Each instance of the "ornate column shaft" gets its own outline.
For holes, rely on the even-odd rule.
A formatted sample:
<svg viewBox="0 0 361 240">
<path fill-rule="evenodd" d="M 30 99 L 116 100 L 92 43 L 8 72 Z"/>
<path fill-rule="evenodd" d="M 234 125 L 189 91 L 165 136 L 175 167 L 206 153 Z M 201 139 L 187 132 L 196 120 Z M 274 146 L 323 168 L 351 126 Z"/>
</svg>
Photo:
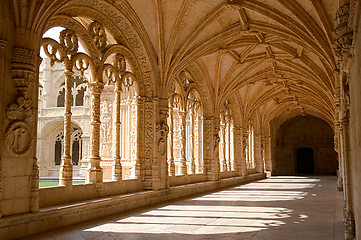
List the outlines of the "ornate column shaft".
<svg viewBox="0 0 361 240">
<path fill-rule="evenodd" d="M 88 158 L 89 166 L 87 170 L 86 179 L 86 183 L 95 183 L 97 189 L 102 189 L 103 177 L 103 172 L 100 166 L 100 123 L 101 125 L 100 118 L 100 99 L 104 84 L 100 82 L 91 82 L 93 83 L 88 83 L 91 94 L 91 136 L 90 157 Z"/>
<path fill-rule="evenodd" d="M 271 137 L 269 136 L 265 136 L 264 143 L 264 150 L 265 166 L 265 170 L 270 172 L 272 169 L 271 154 L 270 147 L 271 141 Z"/>
<path fill-rule="evenodd" d="M 195 149 L 194 144 L 195 144 L 194 137 L 194 116 L 195 118 L 194 110 L 194 106 L 191 106 L 189 110 L 190 122 L 190 149 L 189 170 L 189 174 L 195 174 L 195 162 L 194 153 Z"/>
<path fill-rule="evenodd" d="M 228 171 L 231 171 L 231 138 L 230 129 L 231 131 L 230 124 L 230 120 L 229 116 L 226 116 L 225 123 L 225 145 L 226 147 L 225 152 L 225 156 L 226 162 L 225 160 L 226 167 L 225 165 L 226 169 L 224 170 Z"/>
<path fill-rule="evenodd" d="M 226 147 L 225 131 L 226 127 L 224 122 L 222 118 L 220 125 L 220 145 L 219 149 L 220 153 L 220 172 L 224 172 L 227 171 L 226 156 L 225 145 Z"/>
<path fill-rule="evenodd" d="M 173 145 L 174 132 L 173 125 L 173 106 L 172 101 L 169 108 L 169 140 L 168 138 L 169 147 L 168 145 L 169 150 L 168 165 L 169 163 L 170 176 L 175 176 L 175 170 L 174 155 L 173 150 L 174 152 Z"/>
<path fill-rule="evenodd" d="M 214 147 L 218 146 L 214 143 L 214 139 L 215 135 L 213 132 L 214 130 L 214 126 L 213 117 L 204 117 L 203 126 L 204 126 L 203 131 L 203 149 L 204 169 L 204 173 L 206 176 L 207 180 L 215 180 L 214 167 L 215 169 L 215 160 L 214 160 L 216 157 L 218 162 L 218 155 L 214 155 L 216 151 L 215 151 Z M 218 137 L 218 132 L 217 135 Z"/>
<path fill-rule="evenodd" d="M 186 149 L 186 114 L 188 114 L 184 111 L 180 111 L 178 112 L 180 119 L 180 142 L 181 143 L 180 150 L 180 160 L 178 168 L 179 168 L 179 171 L 178 171 L 180 175 L 185 175 L 187 174 L 187 170 Z"/>
<path fill-rule="evenodd" d="M 25 48 L 13 47 L 11 59 L 11 77 L 15 85 L 17 92 L 17 97 L 14 103 L 10 104 L 6 111 L 6 117 L 1 123 L 10 122 L 5 131 L 5 145 L 8 151 L 12 153 L 13 157 L 13 161 L 17 158 L 23 158 L 26 164 L 31 163 L 32 169 L 30 176 L 32 181 L 25 181 L 19 180 L 18 184 L 26 186 L 30 185 L 28 189 L 30 189 L 29 207 L 26 211 L 37 212 L 39 208 L 38 202 L 39 196 L 38 182 L 39 178 L 39 169 L 37 163 L 37 159 L 34 154 L 36 153 L 37 125 L 37 120 L 36 116 L 38 103 L 38 84 L 39 77 L 38 70 L 41 60 L 34 50 Z M 0 41 L 0 54 L 6 46 L 6 41 Z M 24 193 L 15 193 L 14 200 L 18 197 L 17 194 L 25 194 Z M 1 216 L 1 200 L 0 202 L 0 218 Z M 0 198 L 1 196 L 1 187 L 0 188 Z M 1 173 L 1 165 L 0 167 L 0 175 Z"/>
<path fill-rule="evenodd" d="M 242 176 L 246 176 L 248 175 L 248 171 L 250 167 L 250 161 L 248 151 L 248 129 L 244 128 L 243 127 L 242 138 L 242 147 L 243 159 L 242 163 L 243 163 L 241 166 Z"/>
<path fill-rule="evenodd" d="M 153 183 L 153 190 L 168 188 L 169 186 L 169 179 L 167 159 L 167 138 L 169 129 L 167 124 L 168 110 L 168 99 L 161 98 L 158 102 L 157 108 L 158 110 L 158 114 L 156 122 L 156 143 L 157 149 L 154 163 L 153 164 L 154 168 L 153 177 L 155 181 Z"/>
<path fill-rule="evenodd" d="M 68 60 L 64 62 L 65 68 L 65 73 L 64 71 L 65 79 L 65 99 L 64 106 L 65 110 L 64 117 L 64 147 L 60 170 L 59 185 L 72 186 L 72 171 L 73 171 L 72 167 L 71 146 L 71 114 L 72 116 L 71 108 L 71 104 L 72 94 L 71 92 L 73 71 L 72 70 L 72 62 Z"/>
<path fill-rule="evenodd" d="M 6 45 L 7 47 L 7 41 L 2 39 L 0 39 L 0 66 L 3 66 L 3 61 L 5 61 L 6 57 L 5 59 L 6 54 L 5 53 L 7 50 Z M 0 199 L 2 199 L 2 166 L 2 160 L 0 157 Z M 5 82 L 6 71 L 2 71 L 0 73 L 1 80 L 0 81 L 3 81 L 2 83 L 0 82 L 0 84 L 2 87 Z M 2 215 L 2 204 L 0 200 L 0 219 Z M 3 118 L 0 118 L 0 125 L 3 126 Z M 5 89 L 2 89 L 3 91 L 0 90 L 1 94 L 5 93 Z M 2 146 L 0 146 L 0 150 L 2 153 Z M 3 70 L 3 68 L 1 69 Z"/>
<path fill-rule="evenodd" d="M 132 156 L 134 163 L 134 167 L 133 171 L 134 173 L 134 177 L 139 178 L 141 169 L 140 162 L 140 152 L 141 154 L 140 145 L 140 134 L 141 132 L 139 120 L 142 113 L 143 100 L 141 96 L 137 96 L 133 101 L 133 106 L 134 112 L 131 117 L 132 119 L 132 124 L 135 124 L 134 128 L 135 128 L 133 133 L 134 135 L 132 138 L 133 144 L 132 149 L 133 153 Z"/>
<path fill-rule="evenodd" d="M 262 155 L 263 155 L 263 148 L 262 137 L 260 133 L 257 133 L 255 139 L 255 151 L 257 168 L 257 172 L 259 173 L 263 173 L 264 171 L 264 163 Z"/>
<path fill-rule="evenodd" d="M 115 129 L 114 156 L 113 158 L 114 160 L 112 172 L 112 179 L 117 181 L 121 181 L 122 179 L 122 167 L 120 159 L 121 159 L 120 154 L 120 146 L 121 142 L 120 135 L 120 129 L 121 125 L 120 116 L 120 102 L 121 88 L 120 90 L 121 85 L 120 80 L 116 81 L 115 94 L 115 112 L 116 110 L 115 117 Z"/>
<path fill-rule="evenodd" d="M 345 232 L 345 240 L 353 240 L 355 236 L 355 222 L 352 205 L 353 200 L 352 197 L 352 181 L 351 177 L 352 171 L 351 173 L 350 154 L 350 148 L 348 128 L 348 119 L 344 118 L 341 124 L 342 145 L 344 172 L 344 192 L 345 204 L 344 215 L 343 220 L 346 227 Z"/>
<path fill-rule="evenodd" d="M 220 126 L 219 117 L 215 118 L 213 118 L 213 145 L 214 143 L 213 152 L 214 150 L 213 156 L 212 167 L 213 181 L 218 181 L 220 178 L 220 163 L 219 154 L 220 138 L 219 133 L 220 135 Z"/>
<path fill-rule="evenodd" d="M 233 158 L 234 170 L 239 174 L 237 175 L 242 176 L 242 165 L 245 165 L 241 162 L 243 161 L 242 152 L 242 131 L 240 127 L 233 127 L 233 132 L 234 146 L 238 146 L 236 147 L 234 147 L 234 160 Z"/>
</svg>

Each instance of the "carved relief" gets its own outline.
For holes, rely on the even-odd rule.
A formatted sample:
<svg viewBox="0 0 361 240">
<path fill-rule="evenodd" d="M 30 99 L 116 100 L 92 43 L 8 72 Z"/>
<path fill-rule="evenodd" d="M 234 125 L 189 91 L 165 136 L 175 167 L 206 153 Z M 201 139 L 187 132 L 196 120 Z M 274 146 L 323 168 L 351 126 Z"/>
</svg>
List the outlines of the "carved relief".
<svg viewBox="0 0 361 240">
<path fill-rule="evenodd" d="M 88 30 L 90 34 L 93 39 L 95 45 L 99 50 L 103 50 L 106 46 L 107 44 L 107 40 L 105 30 L 102 24 L 96 21 L 94 21 L 89 25 Z"/>
<path fill-rule="evenodd" d="M 2 39 L 0 39 L 0 48 L 5 48 L 7 44 L 7 41 Z"/>
<path fill-rule="evenodd" d="M 111 158 L 112 154 L 112 119 L 113 105 L 106 98 L 103 102 L 102 100 L 100 107 L 101 113 L 100 137 L 101 142 L 100 140 L 101 147 L 100 152 L 101 156 L 107 158 Z"/>
<path fill-rule="evenodd" d="M 168 114 L 166 110 L 161 110 L 159 114 L 160 121 L 159 122 L 156 127 L 157 133 L 159 138 L 158 143 L 158 151 L 162 156 L 165 155 L 167 149 L 166 140 L 169 129 L 168 125 L 167 124 L 167 118 Z"/>
<path fill-rule="evenodd" d="M 8 108 L 6 112 L 8 118 L 12 120 L 25 120 L 32 121 L 34 118 L 35 109 L 32 107 L 32 103 L 31 99 L 27 99 L 23 97 L 19 97 L 16 99 L 16 103 L 11 104 Z"/>
<path fill-rule="evenodd" d="M 338 57 L 340 61 L 342 57 L 342 54 L 349 51 L 351 47 L 353 38 L 353 30 L 348 26 L 350 3 L 346 3 L 337 10 L 336 14 L 334 34 L 335 40 L 333 44 L 337 58 Z"/>
<path fill-rule="evenodd" d="M 26 124 L 24 122 L 16 121 L 9 125 L 6 131 L 5 136 L 5 142 L 7 147 L 10 152 L 19 155 L 23 155 L 27 153 L 31 146 L 32 140 L 32 133 L 30 127 Z"/>
</svg>

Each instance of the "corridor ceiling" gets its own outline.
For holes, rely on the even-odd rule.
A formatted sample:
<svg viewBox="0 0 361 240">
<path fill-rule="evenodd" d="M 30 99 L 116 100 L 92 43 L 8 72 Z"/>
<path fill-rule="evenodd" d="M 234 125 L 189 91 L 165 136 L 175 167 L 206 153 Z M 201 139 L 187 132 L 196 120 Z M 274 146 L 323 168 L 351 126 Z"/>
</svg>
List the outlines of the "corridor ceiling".
<svg viewBox="0 0 361 240">
<path fill-rule="evenodd" d="M 334 71 L 337 67 L 332 47 L 333 37 L 333 23 L 338 5 L 338 1 L 330 0 L 235 0 L 231 1 L 217 0 L 208 1 L 196 0 L 158 0 L 150 1 L 128 0 L 130 6 L 140 19 L 150 39 L 158 58 L 163 84 L 167 84 L 175 74 L 192 62 L 196 63 L 203 73 L 218 105 L 233 94 L 239 102 L 243 117 L 249 116 L 257 110 L 261 114 L 261 121 L 269 121 L 274 118 L 278 118 L 280 122 L 300 114 L 311 114 L 333 123 L 334 111 L 333 97 L 335 86 L 335 78 Z"/>
<path fill-rule="evenodd" d="M 339 4 L 337 0 L 168 0 L 111 0 L 105 2 L 124 14 L 137 30 L 151 60 L 155 63 L 158 78 L 162 87 L 167 87 L 176 76 L 190 65 L 196 65 L 200 71 L 211 96 L 216 101 L 213 110 L 220 109 L 225 100 L 231 100 L 238 109 L 240 121 L 245 122 L 255 113 L 262 124 L 274 120 L 279 124 L 295 116 L 309 114 L 323 119 L 332 125 L 334 118 L 334 94 L 336 86 L 336 73 L 337 65 L 332 46 L 333 38 L 333 24 Z M 71 7 L 99 2 L 91 0 L 80 0 L 68 1 L 60 0 L 58 15 L 69 14 L 75 17 L 81 13 L 72 13 Z"/>
</svg>

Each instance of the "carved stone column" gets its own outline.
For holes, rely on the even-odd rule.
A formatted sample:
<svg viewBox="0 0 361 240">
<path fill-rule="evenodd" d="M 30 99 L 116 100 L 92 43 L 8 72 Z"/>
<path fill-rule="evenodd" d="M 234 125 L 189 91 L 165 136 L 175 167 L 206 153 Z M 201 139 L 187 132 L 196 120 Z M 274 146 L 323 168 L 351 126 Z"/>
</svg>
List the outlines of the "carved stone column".
<svg viewBox="0 0 361 240">
<path fill-rule="evenodd" d="M 340 142 L 340 133 L 341 129 L 340 125 L 341 125 L 339 121 L 335 121 L 334 126 L 334 149 L 337 153 L 338 159 L 338 163 L 337 178 L 338 176 L 337 185 L 337 189 L 340 191 L 344 190 L 343 189 L 343 178 L 344 178 L 343 174 L 344 170 L 342 156 L 341 146 L 342 144 Z"/>
<path fill-rule="evenodd" d="M 333 34 L 335 38 L 333 45 L 338 61 L 339 67 L 344 58 L 349 54 L 349 51 L 352 45 L 353 37 L 353 29 L 348 26 L 349 16 L 350 7 L 350 3 L 348 2 L 340 7 L 337 11 L 336 13 L 335 24 L 334 22 L 335 28 Z"/>
<path fill-rule="evenodd" d="M 187 113 L 184 111 L 180 111 L 178 112 L 180 119 L 180 137 L 181 135 L 180 144 L 181 142 L 180 150 L 180 154 L 179 171 L 178 171 L 180 175 L 186 175 L 187 173 L 187 167 L 186 162 L 187 164 L 186 155 L 186 117 Z"/>
<path fill-rule="evenodd" d="M 227 171 L 226 157 L 226 153 L 225 149 L 226 145 L 226 139 L 225 134 L 226 126 L 225 121 L 222 116 L 220 124 L 219 138 L 220 138 L 219 150 L 220 166 L 220 172 L 224 172 Z"/>
<path fill-rule="evenodd" d="M 242 150 L 242 129 L 239 127 L 234 127 L 233 132 L 234 143 L 236 147 L 234 149 L 234 170 L 239 174 L 237 175 L 242 176 L 242 168 L 244 164 L 244 160 L 242 156 L 243 151 Z"/>
<path fill-rule="evenodd" d="M 204 138 L 203 145 L 203 149 L 204 169 L 204 173 L 206 176 L 207 180 L 214 180 L 214 169 L 213 171 L 214 165 L 214 152 L 215 154 L 214 147 L 214 143 L 213 136 L 214 138 L 213 131 L 213 118 L 211 117 L 204 117 L 204 121 L 203 126 L 204 126 L 203 131 L 203 140 Z M 218 162 L 218 158 L 217 156 L 217 160 Z"/>
<path fill-rule="evenodd" d="M 170 169 L 169 175 L 171 176 L 175 176 L 175 167 L 173 151 L 174 151 L 173 146 L 174 131 L 173 126 L 173 105 L 172 100 L 169 107 L 169 137 L 168 141 L 169 147 L 168 145 L 169 153 L 168 161 L 169 167 L 169 171 Z"/>
<path fill-rule="evenodd" d="M 344 193 L 345 203 L 343 220 L 345 225 L 345 240 L 353 240 L 355 236 L 355 222 L 352 205 L 353 200 L 352 197 L 352 186 L 350 156 L 349 150 L 350 148 L 348 128 L 348 119 L 344 118 L 342 121 L 341 126 L 342 145 L 344 172 Z"/>
<path fill-rule="evenodd" d="M 134 165 L 132 173 L 133 173 L 135 178 L 139 178 L 141 169 L 140 162 L 140 155 L 141 151 L 140 146 L 140 135 L 141 131 L 139 122 L 141 114 L 142 114 L 143 100 L 141 96 L 137 96 L 133 99 L 132 108 L 133 109 L 131 118 L 132 120 L 132 125 L 133 131 L 132 136 L 133 134 L 132 141 L 132 160 L 134 163 Z"/>
<path fill-rule="evenodd" d="M 91 92 L 91 138 L 90 155 L 88 159 L 89 163 L 86 176 L 86 183 L 95 183 L 97 189 L 103 189 L 103 172 L 100 166 L 100 123 L 101 125 L 100 118 L 100 99 L 104 84 L 100 82 L 89 82 L 88 85 Z"/>
<path fill-rule="evenodd" d="M 265 171 L 267 171 L 271 172 L 272 167 L 271 156 L 270 146 L 271 138 L 270 136 L 265 136 L 264 138 L 263 145 L 264 151 L 265 167 Z"/>
<path fill-rule="evenodd" d="M 152 178 L 153 172 L 153 166 L 155 139 L 155 109 L 156 101 L 149 97 L 145 100 L 144 106 L 145 126 L 145 139 L 144 144 L 145 144 L 144 148 L 145 156 L 144 163 L 143 178 L 143 188 L 146 189 L 153 189 L 153 176 Z"/>
<path fill-rule="evenodd" d="M 189 168 L 189 174 L 195 174 L 195 165 L 194 150 L 195 152 L 194 143 L 195 145 L 194 136 L 194 120 L 195 122 L 194 106 L 192 106 L 189 108 L 190 126 L 190 130 L 189 128 L 190 136 L 189 134 L 190 140 L 190 151 Z"/>
<path fill-rule="evenodd" d="M 247 128 L 243 128 L 242 135 L 242 148 L 243 158 L 241 167 L 242 175 L 242 176 L 246 176 L 248 175 L 248 171 L 250 167 L 250 165 L 248 153 L 248 130 Z"/>
<path fill-rule="evenodd" d="M 226 145 L 225 154 L 225 162 L 226 166 L 225 167 L 225 171 L 231 171 L 231 124 L 231 120 L 229 115 L 226 115 L 225 118 L 225 147 Z"/>
<path fill-rule="evenodd" d="M 1 95 L 3 95 L 4 97 L 5 90 L 4 86 L 6 77 L 6 71 L 2 71 L 4 70 L 4 63 L 6 58 L 6 54 L 7 48 L 6 49 L 7 43 L 7 41 L 2 39 L 0 39 L 0 66 L 2 70 L 0 73 L 0 79 L 4 79 L 2 80 L 0 80 L 0 89 Z M 0 199 L 2 199 L 2 179 L 2 161 L 0 156 Z M 2 215 L 2 205 L 0 200 L 0 219 Z M 3 118 L 0 118 L 0 125 L 3 126 Z M 0 145 L 0 152 L 2 152 L 2 145 Z M 4 98 L 0 97 L 1 101 L 3 101 L 3 99 Z M 3 111 L 2 107 L 0 107 L 1 112 Z"/>
<path fill-rule="evenodd" d="M 349 1 L 343 1 L 344 4 L 337 10 L 336 14 L 334 34 L 335 39 L 333 44 L 338 62 L 339 74 L 341 86 L 340 87 L 340 111 L 339 118 L 341 122 L 340 131 L 340 139 L 343 174 L 343 186 L 345 202 L 344 215 L 344 223 L 346 227 L 345 234 L 345 239 L 349 240 L 354 239 L 356 235 L 355 230 L 355 222 L 353 209 L 352 168 L 351 163 L 353 162 L 351 158 L 351 148 L 349 132 L 349 110 L 350 102 L 348 78 L 347 73 L 350 60 L 350 51 L 354 35 L 353 30 L 349 25 L 350 4 Z M 336 91 L 335 94 L 339 94 Z M 338 97 L 336 96 L 336 102 Z M 336 106 L 337 108 L 337 101 Z"/>
<path fill-rule="evenodd" d="M 6 118 L 3 122 L 9 123 L 5 131 L 5 145 L 10 155 L 8 158 L 15 162 L 17 157 L 24 159 L 23 164 L 31 163 L 32 168 L 25 181 L 14 179 L 11 172 L 7 172 L 8 177 L 3 185 L 11 186 L 11 181 L 16 181 L 16 183 L 24 186 L 28 185 L 28 189 L 30 189 L 29 200 L 29 207 L 21 206 L 26 211 L 37 212 L 39 207 L 38 204 L 39 195 L 38 190 L 38 181 L 39 175 L 37 161 L 35 154 L 37 134 L 37 119 L 35 115 L 37 113 L 38 93 L 38 69 L 42 59 L 32 49 L 20 48 L 16 47 L 12 48 L 11 67 L 11 76 L 17 91 L 17 96 L 14 102 L 10 104 L 6 110 Z M 9 201 L 13 201 L 16 206 L 18 194 L 24 196 L 29 193 L 19 192 Z M 4 47 L 5 42 L 0 42 L 0 49 Z M 0 217 L 1 215 L 1 207 L 0 209 Z M 0 193 L 1 196 L 1 188 Z"/>
<path fill-rule="evenodd" d="M 158 114 L 156 126 L 156 156 L 155 161 L 153 164 L 154 168 L 153 173 L 153 177 L 156 181 L 153 184 L 153 190 L 163 189 L 169 187 L 169 179 L 167 159 L 167 138 L 169 129 L 167 124 L 168 110 L 168 99 L 159 99 L 158 106 Z"/>
<path fill-rule="evenodd" d="M 263 151 L 262 135 L 259 133 L 257 133 L 255 137 L 255 150 L 256 164 L 257 172 L 259 173 L 263 173 L 264 171 Z"/>
<path fill-rule="evenodd" d="M 116 81 L 115 92 L 115 132 L 114 153 L 114 158 L 113 156 L 114 161 L 112 171 L 112 179 L 117 181 L 121 181 L 122 179 L 122 169 L 120 153 L 120 146 L 121 142 L 120 135 L 120 129 L 121 125 L 120 116 L 120 109 L 121 87 L 121 83 L 118 79 L 118 81 Z"/>
<path fill-rule="evenodd" d="M 220 139 L 219 135 L 220 131 L 220 126 L 219 119 L 218 117 L 213 119 L 213 150 L 214 150 L 212 163 L 212 167 L 213 181 L 218 181 L 220 178 L 220 170 L 219 151 Z"/>
<path fill-rule="evenodd" d="M 72 61 L 64 61 L 65 69 L 64 73 L 65 77 L 65 99 L 64 106 L 65 110 L 64 117 L 64 147 L 62 159 L 60 168 L 59 185 L 64 185 L 68 187 L 72 186 L 72 173 L 73 169 L 72 167 L 71 146 L 71 116 L 72 114 L 71 109 L 71 105 L 72 91 L 71 93 L 73 71 L 72 70 Z"/>
</svg>

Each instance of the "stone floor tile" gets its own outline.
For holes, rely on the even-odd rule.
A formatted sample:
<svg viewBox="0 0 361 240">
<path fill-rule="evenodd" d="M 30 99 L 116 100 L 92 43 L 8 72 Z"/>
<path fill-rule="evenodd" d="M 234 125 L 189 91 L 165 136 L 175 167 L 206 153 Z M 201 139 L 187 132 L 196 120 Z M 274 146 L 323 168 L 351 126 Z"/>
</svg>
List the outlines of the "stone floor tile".
<svg viewBox="0 0 361 240">
<path fill-rule="evenodd" d="M 324 239 L 331 240 L 341 240 L 343 235 L 342 214 L 342 193 L 336 190 L 336 177 L 299 177 L 286 176 L 282 177 L 273 177 L 263 180 L 195 197 L 163 204 L 153 208 L 143 209 L 82 224 L 35 236 L 26 240 L 60 240 L 64 239 L 71 240 L 83 239 L 108 240 L 118 239 L 135 240 L 151 239 L 160 240 L 208 240 L 219 239 L 226 240 L 241 239 L 264 240 L 320 240 Z"/>
</svg>

